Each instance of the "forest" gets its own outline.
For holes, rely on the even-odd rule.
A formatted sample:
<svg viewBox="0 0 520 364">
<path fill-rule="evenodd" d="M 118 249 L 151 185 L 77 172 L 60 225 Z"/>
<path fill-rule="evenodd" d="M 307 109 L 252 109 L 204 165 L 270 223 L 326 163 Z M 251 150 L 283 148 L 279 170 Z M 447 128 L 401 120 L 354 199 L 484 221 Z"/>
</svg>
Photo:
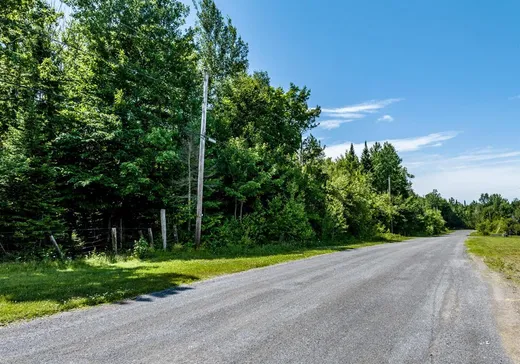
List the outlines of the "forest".
<svg viewBox="0 0 520 364">
<path fill-rule="evenodd" d="M 377 143 L 358 152 L 352 147 L 336 160 L 325 157 L 325 147 L 311 132 L 319 124 L 320 106 L 309 105 L 310 89 L 292 84 L 285 89 L 271 85 L 268 72 L 249 72 L 247 45 L 230 19 L 221 13 L 212 0 L 199 0 L 190 8 L 175 0 L 66 0 L 68 14 L 44 0 L 4 0 L 0 17 L 0 255 L 4 257 L 40 258 L 54 249 L 49 241 L 51 234 L 71 257 L 96 249 L 109 249 L 110 230 L 118 227 L 122 248 L 131 246 L 135 240 L 147 239 L 146 231 L 160 232 L 159 210 L 166 209 L 170 244 L 193 246 L 199 145 L 200 137 L 216 141 L 206 143 L 202 232 L 202 245 L 212 249 L 232 245 L 244 247 L 276 243 L 307 245 L 374 236 L 388 232 L 404 235 L 437 235 L 449 228 L 477 228 L 485 234 L 520 232 L 520 201 L 509 202 L 499 195 L 483 194 L 479 200 L 469 203 L 443 198 L 436 190 L 422 198 L 412 190 L 412 177 L 391 143 Z M 200 133 L 204 70 L 210 75 L 206 135 Z M 197 15 L 196 26 L 185 25 L 190 10 Z"/>
</svg>

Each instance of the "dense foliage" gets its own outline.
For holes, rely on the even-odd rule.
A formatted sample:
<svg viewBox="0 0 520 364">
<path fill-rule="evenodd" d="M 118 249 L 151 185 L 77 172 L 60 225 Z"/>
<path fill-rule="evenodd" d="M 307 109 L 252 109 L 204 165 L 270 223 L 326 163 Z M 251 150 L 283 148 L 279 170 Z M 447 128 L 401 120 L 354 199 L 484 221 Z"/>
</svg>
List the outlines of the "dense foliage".
<svg viewBox="0 0 520 364">
<path fill-rule="evenodd" d="M 291 84 L 288 90 L 272 86 L 267 72 L 248 73 L 247 47 L 230 20 L 224 18 L 212 0 L 201 0 L 195 6 L 199 21 L 195 28 L 184 27 L 189 8 L 175 0 L 68 0 L 71 11 L 66 28 L 59 27 L 61 15 L 44 0 L 7 0 L 0 19 L 0 242 L 9 240 L 9 250 L 37 255 L 49 245 L 49 232 L 66 232 L 59 242 L 73 249 L 85 243 L 87 231 L 123 225 L 127 228 L 157 227 L 159 210 L 165 207 L 175 240 L 188 245 L 192 240 L 197 156 L 202 95 L 202 70 L 211 74 L 207 133 L 218 141 L 207 145 L 203 229 L 204 244 L 211 247 L 287 242 L 308 243 L 369 236 L 388 231 L 406 235 L 441 233 L 448 226 L 473 226 L 478 222 L 467 216 L 470 210 L 434 194 L 421 198 L 412 191 L 411 176 L 391 143 L 364 148 L 360 160 L 353 147 L 337 160 L 326 159 L 323 147 L 310 131 L 317 126 L 321 108 L 308 106 L 310 90 Z"/>
</svg>

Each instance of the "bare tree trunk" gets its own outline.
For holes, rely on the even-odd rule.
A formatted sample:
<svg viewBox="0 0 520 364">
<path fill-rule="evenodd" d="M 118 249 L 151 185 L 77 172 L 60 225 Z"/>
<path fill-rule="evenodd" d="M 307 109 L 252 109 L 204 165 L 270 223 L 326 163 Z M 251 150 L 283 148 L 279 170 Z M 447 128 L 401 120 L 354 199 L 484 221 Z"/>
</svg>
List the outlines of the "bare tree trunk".
<svg viewBox="0 0 520 364">
<path fill-rule="evenodd" d="M 177 225 L 175 224 L 173 225 L 174 239 L 177 244 L 179 243 L 179 239 L 178 234 Z"/>
<path fill-rule="evenodd" d="M 59 254 L 61 259 L 63 260 L 64 258 L 64 256 L 55 239 L 53 235 L 51 233 L 49 237 L 52 243 Z"/>
<path fill-rule="evenodd" d="M 111 222 L 112 216 L 113 215 L 111 215 L 108 220 L 108 227 L 107 242 L 107 246 L 108 244 L 111 240 L 112 220 Z"/>
<path fill-rule="evenodd" d="M 123 243 L 123 221 L 121 217 L 119 220 L 119 239 L 119 246 L 122 251 Z"/>
<path fill-rule="evenodd" d="M 240 204 L 240 222 L 242 222 L 243 211 L 243 207 L 244 201 L 241 201 Z"/>
<path fill-rule="evenodd" d="M 5 255 L 9 255 L 9 254 L 5 249 L 1 242 L 0 243 L 0 248 L 3 252 Z"/>
<path fill-rule="evenodd" d="M 238 205 L 237 197 L 235 197 L 234 206 L 234 218 L 236 221 L 237 217 L 237 213 Z"/>
</svg>

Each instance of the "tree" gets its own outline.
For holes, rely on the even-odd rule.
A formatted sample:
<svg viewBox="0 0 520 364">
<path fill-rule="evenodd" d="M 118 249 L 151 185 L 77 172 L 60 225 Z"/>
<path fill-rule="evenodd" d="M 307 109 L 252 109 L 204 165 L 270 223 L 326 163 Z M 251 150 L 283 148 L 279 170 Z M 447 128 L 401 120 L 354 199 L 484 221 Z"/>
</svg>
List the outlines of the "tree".
<svg viewBox="0 0 520 364">
<path fill-rule="evenodd" d="M 66 172 L 60 182 L 66 191 L 65 206 L 72 211 L 81 211 L 90 214 L 95 210 L 88 196 L 95 196 L 97 201 L 93 201 L 101 209 L 105 226 L 115 217 L 131 218 L 126 212 L 167 206 L 172 207 L 178 202 L 174 196 L 179 193 L 172 176 L 185 174 L 178 154 L 191 125 L 199 114 L 200 88 L 196 75 L 197 69 L 192 34 L 181 30 L 188 8 L 177 1 L 155 3 L 120 0 L 110 1 L 70 0 L 67 4 L 73 8 L 72 20 L 62 40 L 67 44 L 65 74 L 72 81 L 67 91 L 70 95 L 76 94 L 79 101 L 66 110 L 70 128 L 64 131 L 59 140 L 58 162 Z M 87 197 L 82 200 L 77 195 Z"/>
<path fill-rule="evenodd" d="M 360 162 L 364 172 L 369 174 L 372 170 L 372 161 L 370 152 L 366 142 L 365 140 L 364 148 L 362 152 L 361 158 Z"/>
<path fill-rule="evenodd" d="M 64 122 L 60 114 L 64 102 L 62 93 L 63 85 L 61 81 L 61 54 L 52 40 L 57 32 L 57 22 L 60 15 L 43 0 L 33 0 L 23 1 L 11 0 L 3 5 L 2 17 L 0 21 L 0 43 L 1 47 L 0 66 L 0 231 L 15 231 L 23 244 L 19 249 L 28 250 L 28 243 L 33 243 L 43 238 L 46 232 L 62 227 L 59 198 L 55 189 L 55 179 L 57 169 L 52 160 L 52 142 L 56 137 Z"/>
<path fill-rule="evenodd" d="M 386 141 L 381 149 L 379 143 L 374 144 L 371 153 L 373 169 L 372 174 L 372 183 L 375 189 L 380 193 L 388 192 L 388 178 L 390 178 L 392 187 L 392 194 L 399 195 L 406 197 L 410 196 L 412 190 L 410 179 L 414 177 L 407 171 L 406 167 L 402 166 L 402 160 L 397 153 L 394 147 Z"/>
<path fill-rule="evenodd" d="M 346 162 L 352 170 L 358 169 L 360 167 L 360 163 L 355 151 L 353 143 L 351 143 L 349 151 L 347 155 L 346 156 Z"/>
<path fill-rule="evenodd" d="M 239 35 L 230 18 L 225 19 L 213 0 L 193 0 L 194 5 L 197 17 L 196 40 L 197 48 L 202 69 L 210 73 L 213 82 L 218 83 L 222 82 L 227 77 L 237 75 L 246 72 L 248 67 L 248 46 Z"/>
</svg>

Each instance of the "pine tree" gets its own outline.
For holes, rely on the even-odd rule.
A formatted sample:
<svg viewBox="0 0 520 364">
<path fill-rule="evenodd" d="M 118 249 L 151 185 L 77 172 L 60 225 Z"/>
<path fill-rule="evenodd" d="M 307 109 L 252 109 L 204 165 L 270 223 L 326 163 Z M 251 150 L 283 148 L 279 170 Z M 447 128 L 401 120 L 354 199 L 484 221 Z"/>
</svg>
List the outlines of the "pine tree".
<svg viewBox="0 0 520 364">
<path fill-rule="evenodd" d="M 346 157 L 347 163 L 349 166 L 351 170 L 355 170 L 359 168 L 360 167 L 360 163 L 355 151 L 353 143 L 351 143 L 349 151 Z"/>
<path fill-rule="evenodd" d="M 364 173 L 368 173 L 372 171 L 372 161 L 369 149 L 367 145 L 367 143 L 365 140 L 364 148 L 361 157 L 361 163 Z"/>
</svg>

